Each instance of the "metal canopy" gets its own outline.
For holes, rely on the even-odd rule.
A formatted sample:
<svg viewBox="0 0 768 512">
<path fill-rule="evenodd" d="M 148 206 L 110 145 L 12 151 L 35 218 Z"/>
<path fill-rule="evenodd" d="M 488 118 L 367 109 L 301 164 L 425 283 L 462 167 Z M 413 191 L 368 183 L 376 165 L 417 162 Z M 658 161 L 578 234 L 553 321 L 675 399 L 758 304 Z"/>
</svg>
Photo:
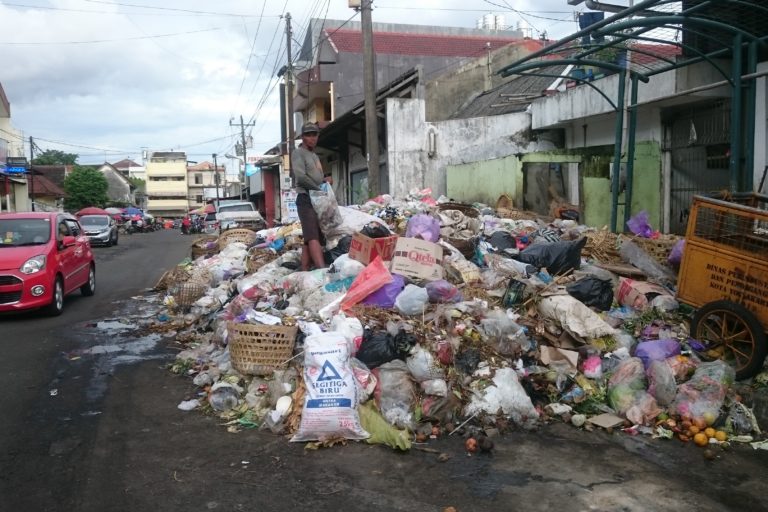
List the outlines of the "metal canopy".
<svg viewBox="0 0 768 512">
<path fill-rule="evenodd" d="M 723 78 L 722 84 L 731 86 L 731 154 L 729 162 L 732 192 L 752 190 L 752 159 L 754 147 L 754 114 L 756 62 L 768 58 L 768 4 L 765 0 L 644 0 L 500 69 L 497 73 L 503 76 L 518 75 L 546 76 L 547 68 L 568 64 L 584 72 L 569 78 L 597 89 L 617 113 L 627 110 L 629 123 L 626 150 L 627 187 L 625 195 L 624 221 L 628 220 L 630 213 L 638 81 L 647 82 L 653 75 L 702 62 L 709 63 Z M 616 232 L 623 125 L 623 115 L 616 115 L 616 150 L 613 161 L 611 227 Z M 598 77 L 615 73 L 619 74 L 617 101 L 613 102 L 600 88 Z M 629 103 L 626 98 L 627 76 L 631 85 Z M 598 74 L 586 77 L 585 70 Z"/>
</svg>

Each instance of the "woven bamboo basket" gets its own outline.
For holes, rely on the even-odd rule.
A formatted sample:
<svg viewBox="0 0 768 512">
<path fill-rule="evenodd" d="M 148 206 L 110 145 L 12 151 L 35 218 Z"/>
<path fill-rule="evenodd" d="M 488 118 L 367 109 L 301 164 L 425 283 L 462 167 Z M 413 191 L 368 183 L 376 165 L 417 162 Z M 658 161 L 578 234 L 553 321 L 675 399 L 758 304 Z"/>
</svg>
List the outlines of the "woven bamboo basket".
<svg viewBox="0 0 768 512">
<path fill-rule="evenodd" d="M 618 248 L 619 244 L 619 235 L 612 232 L 606 229 L 599 231 L 586 232 L 587 242 L 582 252 L 583 256 L 594 259 L 601 263 L 605 263 L 612 264 L 621 263 L 622 261 Z"/>
<path fill-rule="evenodd" d="M 203 235 L 194 241 L 191 246 L 191 256 L 193 260 L 203 256 L 209 256 L 218 253 L 220 248 L 218 241 L 218 236 L 214 235 Z"/>
<path fill-rule="evenodd" d="M 274 326 L 228 322 L 227 326 L 229 338 L 229 346 L 231 361 L 234 368 L 241 373 L 247 375 L 268 375 L 291 358 L 298 330 L 296 326 Z"/>
<path fill-rule="evenodd" d="M 190 308 L 198 299 L 204 295 L 208 288 L 208 287 L 200 283 L 194 282 L 187 282 L 185 283 L 178 284 L 169 289 L 169 293 L 173 296 L 176 305 L 182 308 Z"/>
<path fill-rule="evenodd" d="M 275 260 L 279 256 L 275 251 L 268 249 L 251 249 L 246 259 L 246 272 L 250 274 L 256 272 L 263 266 Z"/>
<path fill-rule="evenodd" d="M 468 259 L 473 257 L 478 238 L 478 235 L 468 239 L 463 238 L 445 237 L 445 240 L 461 252 L 464 257 Z M 480 212 L 475 208 L 469 205 L 450 202 L 437 205 L 437 210 L 441 212 L 451 210 L 456 210 L 471 218 L 476 219 L 480 218 Z"/>
<path fill-rule="evenodd" d="M 233 229 L 226 231 L 219 236 L 219 245 L 222 250 L 226 248 L 229 244 L 237 242 L 243 243 L 247 246 L 253 245 L 256 241 L 257 237 L 257 233 L 249 229 L 239 228 L 237 229 Z"/>
</svg>

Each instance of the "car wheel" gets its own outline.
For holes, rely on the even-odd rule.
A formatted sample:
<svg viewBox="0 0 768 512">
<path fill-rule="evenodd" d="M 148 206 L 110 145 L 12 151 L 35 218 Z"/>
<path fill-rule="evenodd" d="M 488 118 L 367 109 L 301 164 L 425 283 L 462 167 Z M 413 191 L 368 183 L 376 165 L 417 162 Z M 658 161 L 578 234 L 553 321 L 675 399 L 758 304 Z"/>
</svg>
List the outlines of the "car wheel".
<svg viewBox="0 0 768 512">
<path fill-rule="evenodd" d="M 88 279 L 87 283 L 83 285 L 80 289 L 83 296 L 93 296 L 95 292 L 96 281 L 95 274 L 95 268 L 92 264 L 90 267 Z"/>
<path fill-rule="evenodd" d="M 63 281 L 60 276 L 57 276 L 53 284 L 53 296 L 50 304 L 45 307 L 45 313 L 51 316 L 56 316 L 61 315 L 63 311 L 64 293 Z"/>
</svg>

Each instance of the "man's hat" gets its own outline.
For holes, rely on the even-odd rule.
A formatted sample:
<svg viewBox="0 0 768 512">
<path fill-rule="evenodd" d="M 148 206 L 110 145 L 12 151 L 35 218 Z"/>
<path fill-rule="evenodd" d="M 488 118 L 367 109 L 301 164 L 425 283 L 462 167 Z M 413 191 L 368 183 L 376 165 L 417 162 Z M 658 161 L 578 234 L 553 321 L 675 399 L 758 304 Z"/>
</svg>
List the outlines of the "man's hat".
<svg viewBox="0 0 768 512">
<path fill-rule="evenodd" d="M 319 129 L 317 125 L 318 124 L 311 123 L 307 123 L 303 125 L 301 132 L 302 135 L 310 133 L 319 133 Z"/>
</svg>

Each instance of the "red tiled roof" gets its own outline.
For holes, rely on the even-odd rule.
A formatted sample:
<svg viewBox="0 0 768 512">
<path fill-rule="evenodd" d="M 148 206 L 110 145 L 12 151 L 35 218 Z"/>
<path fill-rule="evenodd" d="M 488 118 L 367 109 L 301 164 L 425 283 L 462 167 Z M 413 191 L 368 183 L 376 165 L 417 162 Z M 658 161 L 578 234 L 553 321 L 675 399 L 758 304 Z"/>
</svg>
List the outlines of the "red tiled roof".
<svg viewBox="0 0 768 512">
<path fill-rule="evenodd" d="M 630 46 L 630 50 L 634 48 L 647 53 L 632 52 L 632 59 L 634 63 L 648 67 L 652 67 L 656 64 L 666 64 L 661 58 L 670 60 L 674 61 L 676 57 L 682 54 L 682 48 L 676 45 L 658 44 L 652 44 L 634 43 Z M 648 55 L 650 53 L 660 58 Z"/>
<path fill-rule="evenodd" d="M 32 186 L 31 186 L 35 196 L 44 197 L 57 197 L 55 198 L 65 197 L 65 191 L 44 176 L 36 174 L 31 178 Z"/>
<path fill-rule="evenodd" d="M 542 44 L 537 40 L 517 38 L 492 36 L 467 36 L 386 32 L 373 32 L 374 52 L 380 54 L 419 55 L 426 56 L 477 57 L 485 54 L 488 49 L 485 43 L 490 43 L 490 49 L 494 50 L 510 44 L 522 44 L 532 51 L 540 49 Z M 339 52 L 362 53 L 362 33 L 358 30 L 338 29 L 333 31 L 326 31 L 328 38 Z"/>
</svg>

